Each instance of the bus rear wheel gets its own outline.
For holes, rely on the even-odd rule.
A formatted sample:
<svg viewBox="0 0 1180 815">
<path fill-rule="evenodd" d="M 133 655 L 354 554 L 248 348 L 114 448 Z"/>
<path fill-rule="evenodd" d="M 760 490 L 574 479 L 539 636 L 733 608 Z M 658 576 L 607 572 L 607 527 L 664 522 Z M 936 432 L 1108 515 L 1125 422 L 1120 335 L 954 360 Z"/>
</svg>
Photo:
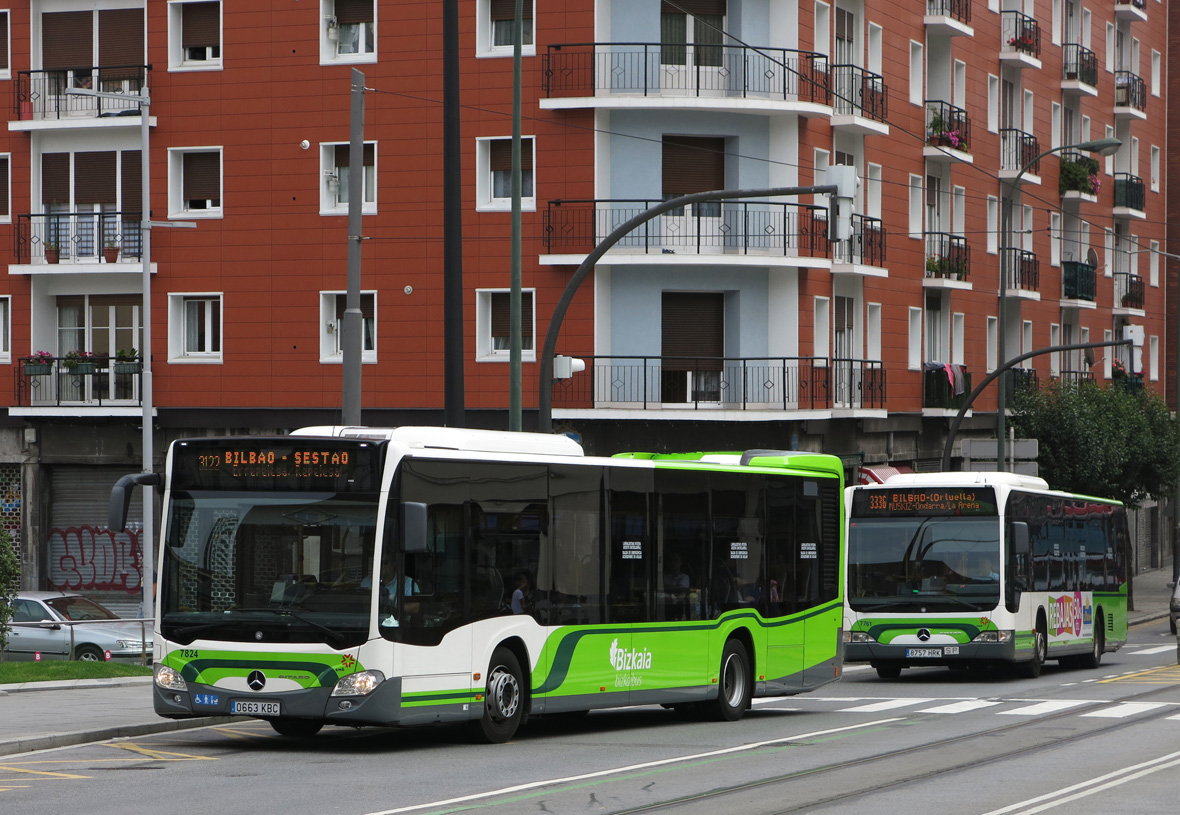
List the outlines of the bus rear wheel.
<svg viewBox="0 0 1180 815">
<path fill-rule="evenodd" d="M 1104 616 L 1101 612 L 1096 616 L 1093 633 L 1092 649 L 1090 653 L 1080 657 L 1078 661 L 1079 667 L 1091 669 L 1100 667 L 1105 649 L 1105 637 Z"/>
<path fill-rule="evenodd" d="M 472 730 L 476 740 L 486 743 L 504 743 L 514 736 L 523 719 L 524 701 L 522 671 L 516 655 L 509 648 L 497 647 L 493 653 L 488 672 L 484 706 L 481 718 L 472 723 Z"/>
<path fill-rule="evenodd" d="M 748 655 L 745 647 L 738 640 L 731 639 L 726 642 L 722 655 L 719 677 L 718 696 L 714 706 L 714 718 L 721 721 L 737 721 L 743 715 L 751 700 L 751 675 Z"/>
</svg>

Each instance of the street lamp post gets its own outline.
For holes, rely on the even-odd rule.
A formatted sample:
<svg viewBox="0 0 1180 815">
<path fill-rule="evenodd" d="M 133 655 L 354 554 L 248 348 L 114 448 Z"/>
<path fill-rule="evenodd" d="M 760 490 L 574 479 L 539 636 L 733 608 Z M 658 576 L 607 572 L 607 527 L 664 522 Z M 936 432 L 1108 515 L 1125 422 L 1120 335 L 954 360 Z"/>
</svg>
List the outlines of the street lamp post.
<svg viewBox="0 0 1180 815">
<path fill-rule="evenodd" d="M 1020 182 L 1025 173 L 1046 156 L 1066 150 L 1078 150 L 1098 153 L 1104 156 L 1111 155 L 1121 147 L 1122 142 L 1114 138 L 1103 138 L 1078 143 L 1057 146 L 1041 153 L 1024 164 L 1013 179 L 1008 182 L 1008 189 L 1002 200 L 999 250 L 1000 254 L 999 309 L 997 328 L 997 364 L 1002 368 L 1007 360 L 1005 345 L 1007 294 L 1010 248 L 1009 243 L 1012 215 L 1012 197 L 1019 188 Z M 1006 399 L 1005 378 L 1000 378 L 997 395 L 997 470 L 1006 471 Z"/>
</svg>

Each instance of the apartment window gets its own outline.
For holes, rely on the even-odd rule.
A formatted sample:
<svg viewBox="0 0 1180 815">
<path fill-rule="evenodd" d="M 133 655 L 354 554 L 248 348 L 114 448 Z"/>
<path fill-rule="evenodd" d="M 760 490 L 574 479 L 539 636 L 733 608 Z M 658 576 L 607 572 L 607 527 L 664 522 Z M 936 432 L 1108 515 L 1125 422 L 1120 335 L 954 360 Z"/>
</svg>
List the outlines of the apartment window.
<svg viewBox="0 0 1180 815">
<path fill-rule="evenodd" d="M 169 70 L 204 70 L 221 68 L 221 3 L 217 0 L 174 0 L 168 5 L 169 19 Z"/>
<path fill-rule="evenodd" d="M 511 209 L 511 153 L 512 139 L 508 138 L 477 139 L 477 211 L 506 211 Z M 535 158 L 535 141 L 533 137 L 521 137 L 521 206 L 523 211 L 536 211 L 534 162 Z"/>
<path fill-rule="evenodd" d="M 680 0 L 676 4 L 661 3 L 661 65 L 693 65 L 699 67 L 721 67 L 723 62 L 724 29 L 727 10 L 725 0 Z"/>
<path fill-rule="evenodd" d="M 476 57 L 511 57 L 513 53 L 513 31 L 516 0 L 476 0 Z M 535 26 L 534 22 L 535 0 L 522 0 L 522 56 L 535 56 Z"/>
<path fill-rule="evenodd" d="M 1053 352 L 1049 355 L 1050 375 L 1055 377 L 1060 375 L 1061 369 L 1061 352 Z M 1050 346 L 1057 346 L 1063 344 L 1061 341 L 1061 329 L 1059 324 L 1050 324 Z"/>
<path fill-rule="evenodd" d="M 222 156 L 220 147 L 201 147 L 197 148 L 169 148 L 169 211 L 171 217 L 222 217 Z"/>
<path fill-rule="evenodd" d="M 1158 241 L 1152 240 L 1149 245 L 1150 249 L 1149 254 L 1149 285 L 1155 287 L 1159 286 L 1160 253 L 1159 252 L 1160 245 Z"/>
<path fill-rule="evenodd" d="M 321 211 L 338 214 L 346 211 L 349 202 L 351 170 L 350 144 L 344 143 L 321 144 L 321 160 L 323 168 L 323 183 L 321 193 Z M 363 147 L 362 198 L 362 212 L 367 213 L 376 213 L 376 171 L 375 164 L 376 142 L 366 142 Z"/>
<path fill-rule="evenodd" d="M 7 362 L 11 362 L 11 297 L 3 295 L 0 299 L 0 361 Z"/>
<path fill-rule="evenodd" d="M 1151 94 L 1158 97 L 1161 93 L 1162 74 L 1161 61 L 1161 53 L 1153 49 L 1151 53 Z"/>
<path fill-rule="evenodd" d="M 321 0 L 321 62 L 371 62 L 376 60 L 376 0 Z"/>
<path fill-rule="evenodd" d="M 922 331 L 923 309 L 911 307 L 908 310 L 908 368 L 912 370 L 920 370 L 922 366 Z"/>
<path fill-rule="evenodd" d="M 909 101 L 915 105 L 923 105 L 925 100 L 923 83 L 925 74 L 924 55 L 924 47 L 922 43 L 910 41 L 909 80 Z"/>
<path fill-rule="evenodd" d="M 1151 336 L 1149 339 L 1149 378 L 1153 381 L 1158 381 L 1160 377 L 1160 344 L 1158 336 Z"/>
<path fill-rule="evenodd" d="M 169 294 L 169 362 L 222 362 L 222 295 L 218 293 Z"/>
<path fill-rule="evenodd" d="M 477 322 L 477 361 L 508 361 L 510 354 L 511 324 L 511 292 L 507 290 L 477 290 L 476 316 Z M 521 290 L 521 337 L 522 361 L 535 361 L 535 326 L 534 309 L 535 291 L 530 289 Z"/>
<path fill-rule="evenodd" d="M 725 139 L 716 137 L 664 136 L 662 144 L 662 192 L 664 200 L 685 195 L 721 189 L 725 189 Z M 717 201 L 707 201 L 692 205 L 693 214 L 702 217 L 721 217 L 721 203 Z M 668 211 L 666 218 L 685 215 L 684 208 Z"/>
<path fill-rule="evenodd" d="M 813 356 L 826 361 L 830 353 L 830 331 L 831 327 L 830 314 L 831 300 L 826 297 L 815 297 L 813 305 L 814 322 L 813 327 Z"/>
<path fill-rule="evenodd" d="M 1160 180 L 1161 152 L 1158 146 L 1152 145 L 1150 149 L 1150 188 L 1152 192 L 1160 192 Z"/>
<path fill-rule="evenodd" d="M 988 97 L 987 120 L 987 131 L 998 134 L 1000 125 L 999 117 L 1000 103 L 1000 82 L 999 77 L 989 74 L 987 87 Z"/>
<path fill-rule="evenodd" d="M 866 332 L 866 358 L 870 360 L 882 360 L 882 307 L 880 303 L 867 303 Z"/>
<path fill-rule="evenodd" d="M 986 368 L 987 372 L 994 371 L 998 365 L 997 360 L 997 347 L 998 327 L 997 318 L 989 315 L 986 322 Z"/>
<path fill-rule="evenodd" d="M 1050 266 L 1059 266 L 1061 261 L 1061 214 L 1057 212 L 1050 212 Z"/>
<path fill-rule="evenodd" d="M 965 364 L 965 313 L 954 313 L 952 316 L 952 336 L 951 363 L 960 365 Z"/>
<path fill-rule="evenodd" d="M 10 15 L 8 11 L 0 11 L 0 79 L 11 79 L 10 55 L 11 51 L 10 34 Z"/>
<path fill-rule="evenodd" d="M 11 175 L 10 171 L 11 161 L 11 153 L 0 154 L 0 223 L 11 223 Z"/>
<path fill-rule="evenodd" d="M 321 292 L 320 310 L 321 314 L 321 362 L 341 362 L 343 358 L 343 323 L 347 306 L 347 294 L 343 292 Z M 376 291 L 360 292 L 360 305 L 362 317 L 362 362 L 373 363 L 377 362 L 376 349 Z"/>
<path fill-rule="evenodd" d="M 908 228 L 909 237 L 921 240 L 923 236 L 923 185 L 921 176 L 909 174 Z"/>
<path fill-rule="evenodd" d="M 991 254 L 998 254 L 999 242 L 999 203 L 996 196 L 987 196 L 986 209 L 986 251 Z"/>
</svg>

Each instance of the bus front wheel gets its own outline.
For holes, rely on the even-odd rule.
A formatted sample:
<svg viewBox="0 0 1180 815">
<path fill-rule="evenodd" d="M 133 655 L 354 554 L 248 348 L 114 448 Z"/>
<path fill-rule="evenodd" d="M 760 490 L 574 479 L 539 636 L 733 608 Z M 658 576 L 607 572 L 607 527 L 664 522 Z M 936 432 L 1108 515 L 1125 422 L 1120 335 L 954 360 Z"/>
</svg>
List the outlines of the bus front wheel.
<svg viewBox="0 0 1180 815">
<path fill-rule="evenodd" d="M 749 658 L 745 647 L 737 640 L 731 639 L 726 642 L 722 655 L 718 684 L 718 695 L 714 709 L 715 718 L 722 721 L 735 721 L 741 718 L 750 703 L 751 693 Z"/>
<path fill-rule="evenodd" d="M 493 652 L 488 672 L 484 706 L 481 718 L 473 722 L 473 733 L 477 740 L 487 743 L 504 743 L 513 737 L 522 721 L 524 706 L 522 671 L 516 655 L 509 648 L 499 647 Z"/>
<path fill-rule="evenodd" d="M 894 663 L 874 663 L 873 666 L 878 674 L 879 678 L 890 680 L 899 678 L 902 670 L 902 665 Z"/>
<path fill-rule="evenodd" d="M 316 735 L 324 726 L 321 722 L 303 719 L 270 719 L 269 723 L 276 733 L 283 736 L 297 738 L 310 738 Z"/>
</svg>

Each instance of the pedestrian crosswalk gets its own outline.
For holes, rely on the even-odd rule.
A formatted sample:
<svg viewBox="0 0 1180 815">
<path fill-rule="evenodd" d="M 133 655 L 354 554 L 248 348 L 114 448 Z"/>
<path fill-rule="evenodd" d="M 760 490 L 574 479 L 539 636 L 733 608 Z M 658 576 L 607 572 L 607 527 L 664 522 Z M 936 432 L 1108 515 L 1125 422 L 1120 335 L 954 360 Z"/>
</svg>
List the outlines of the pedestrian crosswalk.
<svg viewBox="0 0 1180 815">
<path fill-rule="evenodd" d="M 754 699 L 754 707 L 800 710 L 826 709 L 832 712 L 852 714 L 879 714 L 885 712 L 909 714 L 953 715 L 983 711 L 1005 716 L 1032 717 L 1051 715 L 1083 708 L 1087 711 L 1077 713 L 1082 718 L 1124 719 L 1166 708 L 1176 710 L 1175 714 L 1164 718 L 1180 722 L 1180 702 L 1129 702 L 1088 699 L 1061 699 L 1055 700 L 1010 698 L 921 697 L 872 698 L 860 697 L 829 697 L 804 695 L 790 698 Z"/>
</svg>

